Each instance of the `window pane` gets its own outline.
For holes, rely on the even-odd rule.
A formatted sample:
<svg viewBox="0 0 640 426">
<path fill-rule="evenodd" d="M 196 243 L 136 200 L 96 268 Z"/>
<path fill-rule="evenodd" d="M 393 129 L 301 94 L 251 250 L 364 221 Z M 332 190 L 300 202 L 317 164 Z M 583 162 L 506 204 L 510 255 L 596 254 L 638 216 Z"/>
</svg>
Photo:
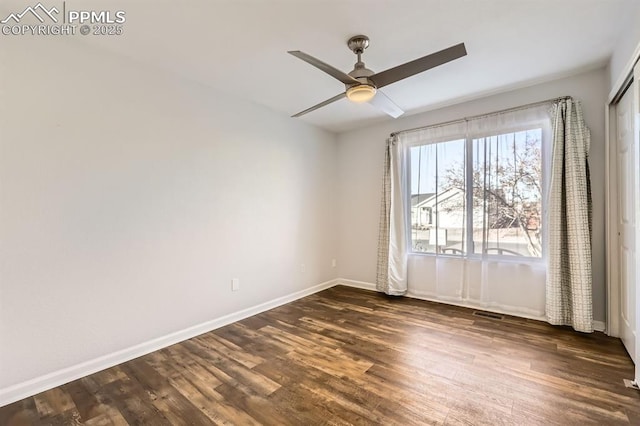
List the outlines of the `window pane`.
<svg viewBox="0 0 640 426">
<path fill-rule="evenodd" d="M 411 234 L 413 251 L 427 253 L 466 254 L 466 231 L 465 162 L 465 140 L 456 140 L 440 143 L 411 147 Z"/>
<path fill-rule="evenodd" d="M 473 232 L 474 252 L 497 255 L 540 257 L 542 253 L 541 235 L 542 231 L 542 195 L 541 128 L 492 136 L 472 140 L 473 176 Z"/>
</svg>

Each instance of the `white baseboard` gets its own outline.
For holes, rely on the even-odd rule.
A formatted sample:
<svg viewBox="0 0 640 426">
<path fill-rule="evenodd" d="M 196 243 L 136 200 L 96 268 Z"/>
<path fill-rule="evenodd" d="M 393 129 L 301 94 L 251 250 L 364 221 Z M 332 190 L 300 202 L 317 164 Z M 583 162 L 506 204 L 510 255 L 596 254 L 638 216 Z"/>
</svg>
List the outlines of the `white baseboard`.
<svg viewBox="0 0 640 426">
<path fill-rule="evenodd" d="M 342 278 L 339 278 L 334 281 L 336 281 L 336 285 L 342 285 L 350 287 L 368 290 L 376 291 L 376 284 L 360 281 L 351 280 Z"/>
<path fill-rule="evenodd" d="M 475 304 L 471 302 L 447 300 L 438 298 L 431 295 L 426 295 L 409 292 L 405 296 L 412 298 L 434 302 L 448 304 L 473 309 L 479 309 L 509 315 L 546 322 L 545 317 L 531 312 L 518 311 L 517 309 L 509 309 L 509 307 L 499 307 L 481 304 Z M 376 291 L 376 285 L 372 283 L 341 278 L 336 279 L 337 285 L 344 285 L 350 287 Z M 594 321 L 594 331 L 604 332 L 606 328 L 605 322 L 601 321 Z"/>
<path fill-rule="evenodd" d="M 235 322 L 332 287 L 337 284 L 337 280 L 331 280 L 306 289 L 227 315 L 163 336 L 153 339 L 143 343 L 72 366 L 14 385 L 0 389 L 0 407 L 47 390 L 136 358 Z"/>
</svg>

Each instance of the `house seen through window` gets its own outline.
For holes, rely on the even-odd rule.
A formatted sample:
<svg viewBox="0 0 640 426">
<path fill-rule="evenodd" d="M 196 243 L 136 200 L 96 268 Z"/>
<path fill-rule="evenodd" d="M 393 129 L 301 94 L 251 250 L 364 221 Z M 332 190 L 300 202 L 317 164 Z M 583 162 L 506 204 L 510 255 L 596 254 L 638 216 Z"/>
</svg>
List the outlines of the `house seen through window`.
<svg viewBox="0 0 640 426">
<path fill-rule="evenodd" d="M 411 244 L 414 252 L 460 255 L 489 255 L 542 257 L 542 224 L 543 201 L 542 132 L 542 128 L 529 128 L 520 131 L 491 135 L 476 136 L 414 145 L 409 148 L 410 164 L 410 184 Z"/>
</svg>

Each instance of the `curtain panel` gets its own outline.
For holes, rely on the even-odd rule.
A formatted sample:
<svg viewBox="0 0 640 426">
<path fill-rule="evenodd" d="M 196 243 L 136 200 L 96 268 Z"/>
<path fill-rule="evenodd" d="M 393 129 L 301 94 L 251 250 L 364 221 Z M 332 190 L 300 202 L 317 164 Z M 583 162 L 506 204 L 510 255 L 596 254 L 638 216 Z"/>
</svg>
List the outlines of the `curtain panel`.
<svg viewBox="0 0 640 426">
<path fill-rule="evenodd" d="M 407 291 L 407 220 L 404 199 L 406 188 L 407 175 L 406 153 L 404 146 L 396 136 L 387 140 L 384 164 L 382 195 L 381 200 L 376 287 L 378 291 L 391 295 L 404 295 Z"/>
<path fill-rule="evenodd" d="M 592 270 L 591 229 L 592 209 L 588 156 L 590 145 L 590 133 L 584 122 L 580 103 L 567 98 L 556 103 L 553 109 L 553 147 L 551 181 L 549 204 L 549 222 L 550 226 L 548 244 L 549 255 L 546 289 L 546 314 L 548 322 L 555 325 L 568 325 L 581 332 L 593 332 L 592 293 Z"/>
</svg>

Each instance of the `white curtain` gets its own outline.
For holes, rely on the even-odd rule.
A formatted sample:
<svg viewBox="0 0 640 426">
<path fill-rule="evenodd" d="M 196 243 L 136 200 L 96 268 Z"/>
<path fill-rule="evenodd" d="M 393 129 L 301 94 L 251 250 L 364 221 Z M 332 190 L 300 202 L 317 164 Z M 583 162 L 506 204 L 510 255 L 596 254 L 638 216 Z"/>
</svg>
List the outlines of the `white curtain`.
<svg viewBox="0 0 640 426">
<path fill-rule="evenodd" d="M 486 233 L 469 248 L 464 241 L 469 230 L 476 223 L 465 214 L 448 216 L 460 219 L 457 233 L 462 235 L 460 244 L 444 247 L 429 254 L 418 254 L 415 247 L 411 250 L 414 230 L 408 225 L 411 215 L 407 211 L 414 201 L 406 199 L 415 178 L 393 170 L 393 164 L 407 163 L 407 169 L 415 168 L 415 155 L 423 155 L 420 161 L 431 161 L 424 156 L 441 155 L 431 144 L 438 144 L 441 148 L 451 143 L 473 144 L 475 150 L 477 146 L 499 146 L 499 140 L 482 140 L 479 136 L 500 135 L 533 126 L 541 129 L 543 142 L 541 174 L 547 174 L 546 164 L 549 153 L 544 147 L 550 140 L 550 102 L 536 106 L 440 125 L 400 133 L 396 136 L 397 144 L 388 147 L 389 187 L 383 191 L 383 208 L 381 212 L 381 237 L 385 227 L 396 229 L 396 241 L 385 245 L 385 239 L 380 239 L 378 270 L 378 289 L 389 293 L 390 274 L 384 275 L 387 268 L 386 259 L 393 259 L 396 270 L 403 271 L 402 262 L 406 258 L 406 286 L 402 289 L 415 296 L 472 306 L 482 307 L 525 316 L 540 318 L 544 316 L 546 265 L 542 257 L 534 259 L 523 256 L 494 256 L 501 249 L 490 246 L 494 242 Z M 443 188 L 439 188 L 422 191 L 437 199 Z M 463 160 L 465 167 L 476 167 L 466 154 Z M 400 158 L 403 146 L 404 152 L 412 152 L 411 159 Z M 384 216 L 386 200 L 388 213 L 395 212 L 395 224 L 391 219 L 391 215 Z M 542 226 L 540 239 L 546 238 L 546 230 Z M 443 238 L 431 230 L 431 239 Z M 446 167 L 441 170 L 436 167 L 435 175 L 446 172 Z M 402 201 L 397 193 L 392 192 L 394 188 L 405 196 Z M 547 193 L 547 188 L 541 188 L 543 198 Z M 445 153 L 443 158 L 452 157 L 452 153 Z M 417 203 L 422 202 L 419 189 Z M 480 217 L 488 216 L 484 210 Z M 394 183 L 394 178 L 404 181 Z M 487 162 L 485 158 L 474 160 Z M 394 156 L 401 161 L 393 162 Z M 438 160 L 433 160 L 433 164 L 438 164 Z"/>
<path fill-rule="evenodd" d="M 378 290 L 390 295 L 404 295 L 407 291 L 407 220 L 405 205 L 403 200 L 406 189 L 407 175 L 406 152 L 404 146 L 398 138 L 394 137 L 389 139 L 386 146 L 383 179 L 383 184 L 379 233 L 377 273 L 376 285 Z"/>
<path fill-rule="evenodd" d="M 580 104 L 569 98 L 558 102 L 553 109 L 553 150 L 550 197 L 549 204 L 550 226 L 549 245 L 549 269 L 546 288 L 546 316 L 551 324 L 572 326 L 576 331 L 593 332 L 592 296 L 591 239 L 591 200 L 588 158 L 590 142 L 590 133 L 584 122 Z"/>
</svg>

